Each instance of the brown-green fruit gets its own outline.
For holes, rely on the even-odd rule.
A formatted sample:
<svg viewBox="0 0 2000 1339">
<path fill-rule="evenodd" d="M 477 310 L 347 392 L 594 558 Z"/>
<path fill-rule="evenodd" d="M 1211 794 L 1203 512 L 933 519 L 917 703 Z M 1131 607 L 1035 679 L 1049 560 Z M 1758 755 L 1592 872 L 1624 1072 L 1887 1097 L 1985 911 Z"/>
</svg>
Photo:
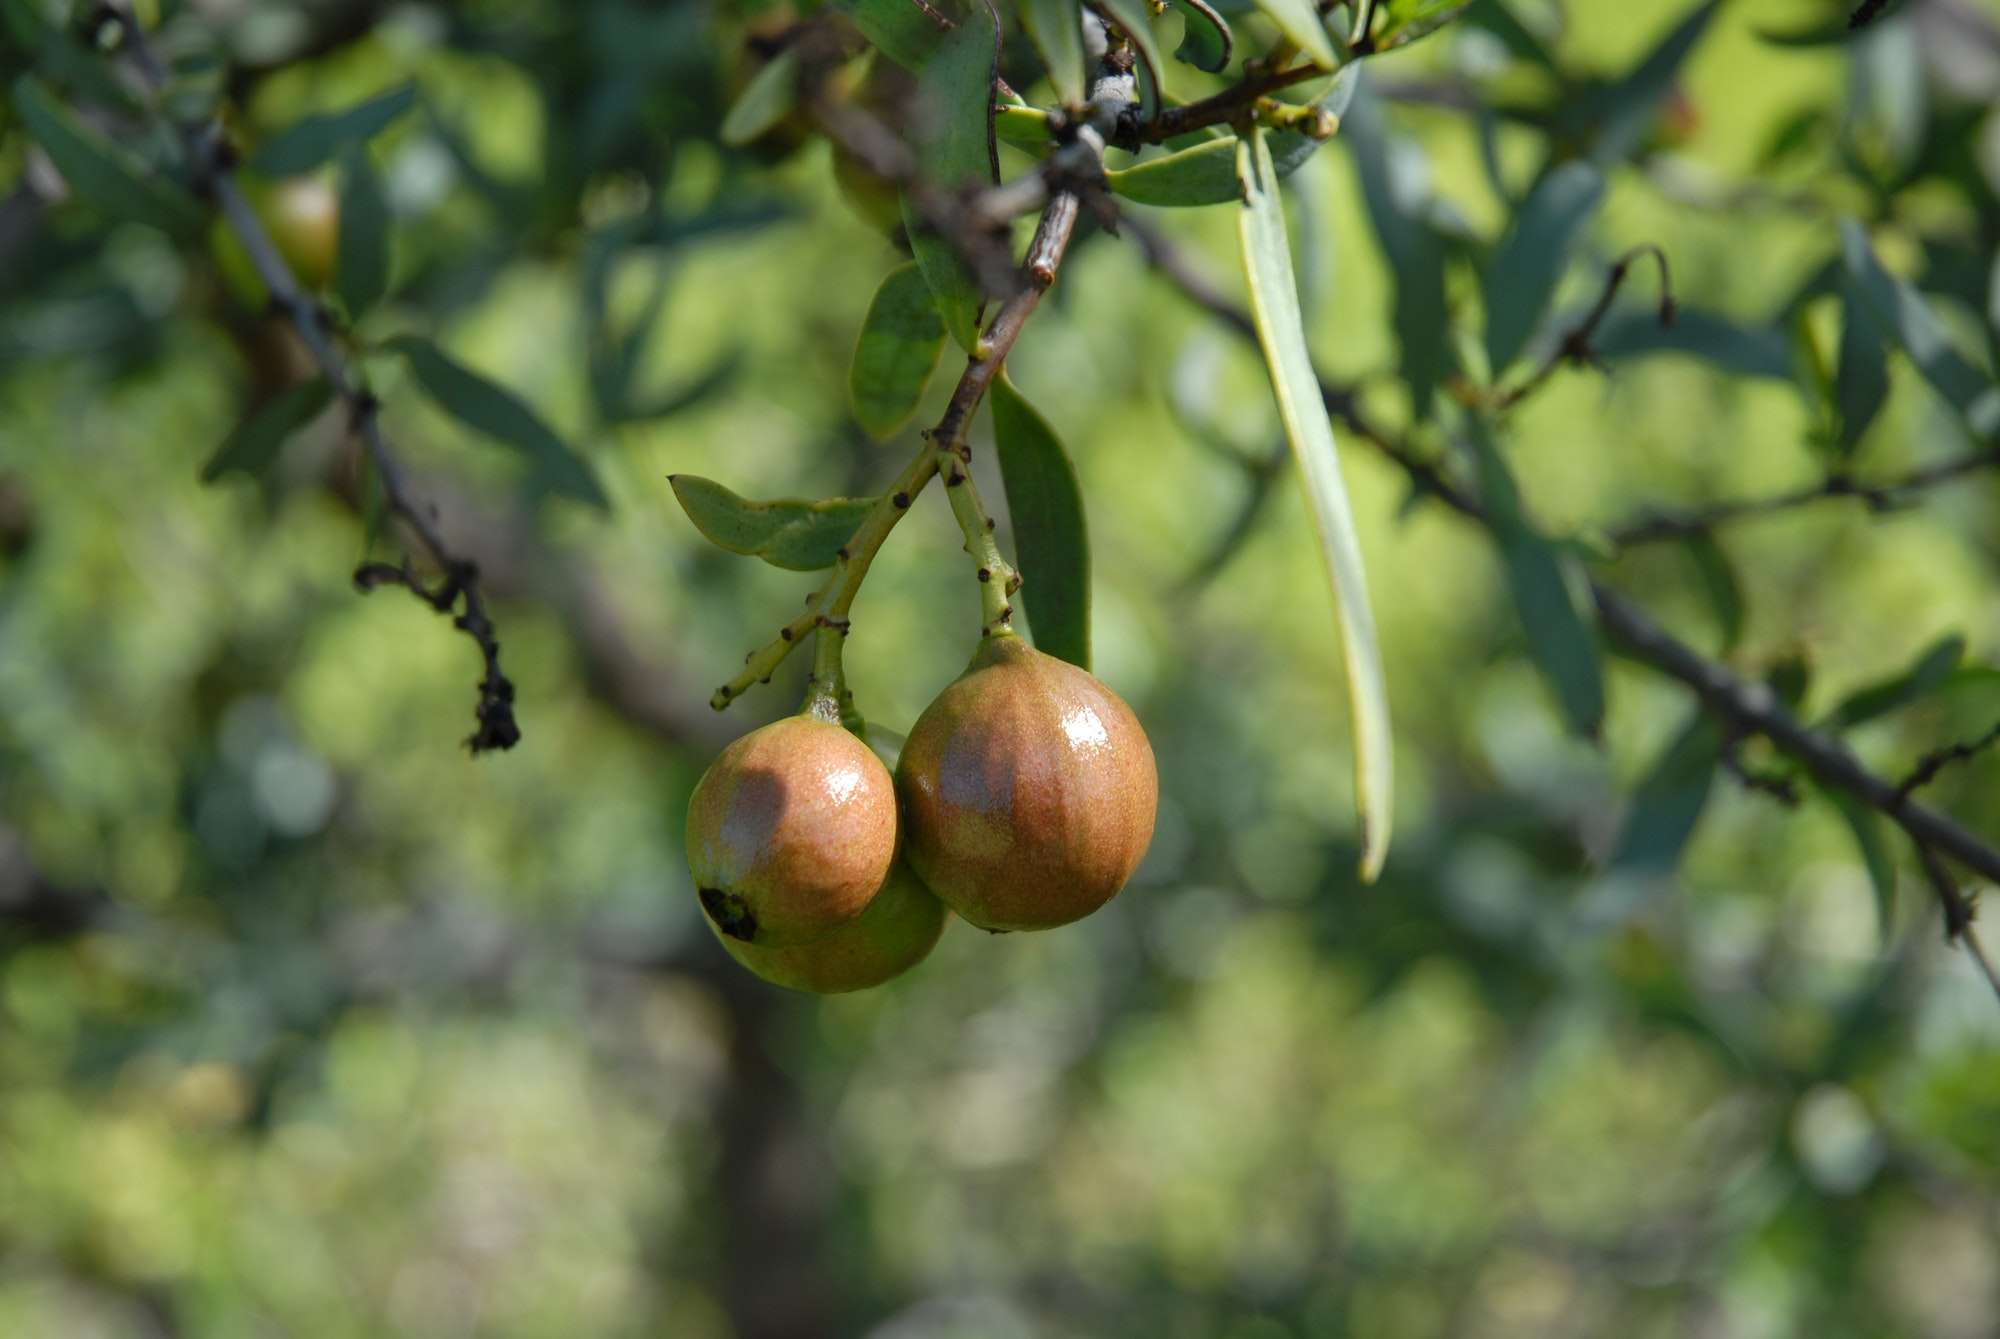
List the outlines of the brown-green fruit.
<svg viewBox="0 0 2000 1339">
<path fill-rule="evenodd" d="M 790 989 L 822 994 L 844 993 L 876 986 L 914 967 L 928 955 L 942 934 L 948 912 L 903 861 L 896 861 L 886 882 L 859 917 L 819 938 L 788 947 L 771 947 L 743 942 L 716 931 L 718 939 L 735 960 L 766 981 Z"/>
<path fill-rule="evenodd" d="M 988 930 L 1031 930 L 1067 924 L 1095 911 L 1121 889 L 1144 856 L 1155 825 L 1158 791 L 1154 754 L 1142 728 L 1127 704 L 1088 672 L 1032 649 L 1016 635 L 1006 634 L 984 642 L 965 673 L 942 692 L 915 723 L 901 753 L 896 780 L 904 809 L 907 860 L 942 901 L 963 919 Z"/>
<path fill-rule="evenodd" d="M 273 184 L 246 186 L 249 202 L 303 291 L 316 292 L 327 288 L 335 271 L 338 247 L 339 205 L 336 189 L 323 173 L 286 179 Z M 245 247 L 225 220 L 218 218 L 211 230 L 211 251 L 229 289 L 248 306 L 261 307 L 268 301 L 268 292 Z"/>
<path fill-rule="evenodd" d="M 774 722 L 730 743 L 701 777 L 690 800 L 687 829 L 688 861 L 703 908 L 723 935 L 762 946 L 786 946 L 820 937 L 860 917 L 887 878 L 897 848 L 898 826 L 893 780 L 879 757 L 861 740 L 839 726 L 803 714 Z"/>
</svg>

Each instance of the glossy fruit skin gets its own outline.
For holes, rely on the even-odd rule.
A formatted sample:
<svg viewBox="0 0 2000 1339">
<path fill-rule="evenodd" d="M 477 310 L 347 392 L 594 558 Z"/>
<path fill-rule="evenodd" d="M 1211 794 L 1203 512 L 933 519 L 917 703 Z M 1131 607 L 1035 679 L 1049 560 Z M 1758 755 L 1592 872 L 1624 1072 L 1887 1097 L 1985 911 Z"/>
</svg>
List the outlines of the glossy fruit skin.
<svg viewBox="0 0 2000 1339">
<path fill-rule="evenodd" d="M 949 913 L 902 860 L 895 862 L 885 883 L 858 918 L 818 938 L 787 947 L 768 947 L 727 937 L 710 921 L 719 942 L 737 962 L 766 981 L 793 990 L 821 994 L 846 993 L 879 985 L 919 964 L 940 939 Z"/>
<path fill-rule="evenodd" d="M 687 828 L 688 863 L 705 912 L 723 934 L 759 946 L 783 947 L 820 937 L 861 916 L 887 878 L 899 839 L 893 780 L 880 758 L 862 741 L 838 725 L 801 714 L 765 726 L 727 745 L 697 784 L 690 801 Z"/>
<path fill-rule="evenodd" d="M 1159 790 L 1154 753 L 1135 715 L 1118 696 L 1086 671 L 1034 650 L 1016 635 L 1004 634 L 984 642 L 967 670 L 928 707 L 909 733 L 897 770 L 908 862 L 947 906 L 974 925 L 994 931 L 1043 929 L 1072 922 L 1095 911 L 1122 888 L 1144 856 L 1154 828 Z"/>
<path fill-rule="evenodd" d="M 306 292 L 319 292 L 329 286 L 336 268 L 339 228 L 339 197 L 332 183 L 322 174 L 288 178 L 266 186 L 251 186 L 246 189 L 253 208 L 295 278 Z M 244 304 L 259 308 L 268 302 L 267 290 L 246 249 L 224 220 L 218 218 L 211 228 L 211 251 L 228 287 Z"/>
</svg>

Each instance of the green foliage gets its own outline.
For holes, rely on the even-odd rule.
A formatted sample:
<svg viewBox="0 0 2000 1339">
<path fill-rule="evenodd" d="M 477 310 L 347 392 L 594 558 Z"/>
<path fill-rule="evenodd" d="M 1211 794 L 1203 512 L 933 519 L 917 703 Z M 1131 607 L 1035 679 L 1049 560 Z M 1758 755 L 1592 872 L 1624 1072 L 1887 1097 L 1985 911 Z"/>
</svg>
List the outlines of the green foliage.
<svg viewBox="0 0 2000 1339">
<path fill-rule="evenodd" d="M 350 320 L 358 320 L 389 294 L 391 278 L 391 231 L 393 222 L 384 189 L 364 146 L 355 143 L 342 152 L 335 291 Z"/>
<path fill-rule="evenodd" d="M 407 84 L 342 111 L 306 117 L 262 145 L 250 161 L 255 170 L 272 177 L 294 176 L 310 172 L 335 160 L 351 148 L 366 144 L 410 111 L 418 103 L 416 86 Z"/>
<path fill-rule="evenodd" d="M 1090 594 L 1090 549 L 1083 497 L 1073 464 L 1053 428 L 1002 374 L 991 391 L 995 440 L 1025 588 L 1023 595 L 1036 648 L 1088 670 L 1091 663 Z"/>
<path fill-rule="evenodd" d="M 226 440 L 202 468 L 201 479 L 209 483 L 232 471 L 258 476 L 263 474 L 292 434 L 320 415 L 331 401 L 333 391 L 324 378 L 315 378 L 285 391 L 243 422 Z"/>
<path fill-rule="evenodd" d="M 92 205 L 111 218 L 146 224 L 186 237 L 199 229 L 201 216 L 193 201 L 110 141 L 80 122 L 34 76 L 22 75 L 13 85 L 14 108 L 25 126 L 62 173 L 69 186 Z"/>
<path fill-rule="evenodd" d="M 807 571 L 831 567 L 877 498 L 839 498 L 817 501 L 791 499 L 763 502 L 744 499 L 720 484 L 698 476 L 682 474 L 669 477 L 675 496 L 693 524 L 707 540 L 730 552 L 756 557 L 785 570 Z"/>
<path fill-rule="evenodd" d="M 929 289 L 916 264 L 893 269 L 877 290 L 859 332 L 849 374 L 849 402 L 854 416 L 866 431 L 878 439 L 890 437 L 906 425 L 915 411 L 942 353 L 945 331 Z"/>
</svg>

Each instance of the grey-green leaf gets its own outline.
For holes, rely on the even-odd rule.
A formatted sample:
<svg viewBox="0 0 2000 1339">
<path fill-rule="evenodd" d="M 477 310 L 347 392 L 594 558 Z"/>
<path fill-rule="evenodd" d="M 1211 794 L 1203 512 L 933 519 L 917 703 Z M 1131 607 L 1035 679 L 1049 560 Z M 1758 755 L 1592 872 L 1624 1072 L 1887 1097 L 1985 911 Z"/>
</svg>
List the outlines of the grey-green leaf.
<svg viewBox="0 0 2000 1339">
<path fill-rule="evenodd" d="M 35 78 L 23 76 L 13 86 L 14 104 L 23 122 L 76 194 L 111 218 L 142 223 L 182 236 L 192 235 L 202 227 L 203 213 L 194 200 L 183 191 L 160 178 L 122 148 L 78 119 Z"/>
<path fill-rule="evenodd" d="M 1471 0 L 1388 0 L 1374 33 L 1376 50 L 1386 51 L 1410 44 L 1443 28 L 1469 7 Z"/>
<path fill-rule="evenodd" d="M 999 31 L 988 23 L 970 19 L 948 34 L 924 65 L 918 79 L 918 98 L 924 112 L 919 124 L 919 164 L 928 183 L 943 190 L 987 184 L 997 179 L 993 121 L 993 90 L 997 69 Z"/>
<path fill-rule="evenodd" d="M 1846 791 L 1830 787 L 1821 787 L 1820 792 L 1840 814 L 1855 839 L 1868 875 L 1876 906 L 1879 931 L 1885 938 L 1892 927 L 1896 887 L 1896 870 L 1883 836 L 1880 818 L 1876 812 Z"/>
<path fill-rule="evenodd" d="M 1843 256 L 1848 278 L 1859 295 L 1932 386 L 1960 412 L 1975 435 L 1985 439 L 2000 430 L 2000 387 L 1952 345 L 1942 322 L 1914 286 L 1895 277 L 1881 263 L 1869 243 L 1867 233 L 1860 223 L 1851 220 L 1841 223 Z"/>
<path fill-rule="evenodd" d="M 391 274 L 391 215 L 386 195 L 364 145 L 352 145 L 343 155 L 335 289 L 350 321 L 357 320 L 388 294 Z"/>
<path fill-rule="evenodd" d="M 1390 842 L 1393 812 L 1393 745 L 1386 689 L 1360 545 L 1340 468 L 1334 434 L 1306 342 L 1276 174 L 1264 130 L 1256 128 L 1238 146 L 1238 169 L 1243 202 L 1238 221 L 1254 316 L 1286 434 L 1298 460 L 1336 596 L 1355 742 L 1356 798 L 1361 825 L 1361 876 L 1370 882 L 1379 873 Z"/>
<path fill-rule="evenodd" d="M 1312 0 L 1254 0 L 1255 4 L 1279 29 L 1283 35 L 1295 44 L 1321 68 L 1330 71 L 1336 69 L 1339 63 L 1317 7 Z"/>
<path fill-rule="evenodd" d="M 1512 231 L 1495 253 L 1485 272 L 1486 343 L 1490 367 L 1496 377 L 1518 357 L 1542 322 L 1574 248 L 1603 198 L 1605 184 L 1601 173 L 1589 163 L 1574 161 L 1561 165 L 1543 177 L 1521 207 Z"/>
<path fill-rule="evenodd" d="M 1512 473 L 1484 421 L 1474 416 L 1468 435 L 1478 466 L 1482 496 L 1488 510 L 1507 581 L 1526 634 L 1531 657 L 1552 688 L 1568 722 L 1578 734 L 1595 739 L 1601 727 L 1605 702 L 1600 649 L 1579 595 L 1573 560 L 1538 532 L 1524 513 Z"/>
<path fill-rule="evenodd" d="M 268 141 L 251 159 L 251 166 L 260 173 L 273 176 L 290 176 L 312 171 L 328 163 L 349 145 L 365 144 L 415 105 L 417 93 L 414 84 L 407 84 L 343 111 L 309 116 Z"/>
<path fill-rule="evenodd" d="M 914 413 L 940 357 L 946 332 L 921 271 L 910 263 L 888 274 L 876 292 L 858 337 L 849 378 L 850 405 L 858 423 L 876 439 L 885 439 L 900 430 Z"/>
<path fill-rule="evenodd" d="M 1725 654 L 1735 649 L 1741 639 L 1746 621 L 1746 606 L 1739 579 L 1724 550 L 1711 533 L 1696 531 L 1683 538 L 1683 548 L 1693 562 L 1721 634 L 1721 649 Z"/>
<path fill-rule="evenodd" d="M 609 503 L 589 466 L 516 395 L 449 357 L 429 341 L 415 336 L 402 336 L 386 342 L 381 348 L 405 358 L 417 382 L 434 402 L 468 428 L 522 454 L 550 491 L 605 509 Z"/>
<path fill-rule="evenodd" d="M 730 552 L 756 557 L 785 570 L 808 571 L 831 567 L 878 499 L 870 498 L 840 498 L 818 501 L 791 499 L 762 502 L 745 499 L 720 484 L 698 476 L 683 474 L 669 476 L 676 498 L 697 529 L 714 544 Z"/>
<path fill-rule="evenodd" d="M 796 49 L 788 47 L 775 55 L 754 75 L 726 112 L 718 135 L 725 145 L 740 147 L 752 143 L 783 120 L 797 105 L 799 59 Z"/>
<path fill-rule="evenodd" d="M 1069 107 L 1082 105 L 1086 95 L 1086 76 L 1082 38 L 1082 0 L 1021 0 L 1020 12 L 1023 23 L 1042 58 L 1052 86 L 1060 103 Z"/>
<path fill-rule="evenodd" d="M 1636 790 L 1613 862 L 1614 867 L 1640 873 L 1662 875 L 1673 872 L 1706 804 L 1720 757 L 1723 740 L 1720 728 L 1706 713 L 1697 712 L 1658 758 Z"/>
<path fill-rule="evenodd" d="M 1894 711 L 1923 697 L 1946 684 L 1960 664 L 1966 649 L 1965 637 L 1949 633 L 1925 649 L 1907 670 L 1853 692 L 1841 701 L 1820 724 L 1821 728 L 1836 730 L 1850 729 Z"/>
<path fill-rule="evenodd" d="M 1833 391 L 1838 418 L 1838 454 L 1849 457 L 1885 404 L 1890 389 L 1887 362 L 1887 341 L 1879 320 L 1851 277 L 1844 286 L 1843 319 Z"/>
<path fill-rule="evenodd" d="M 1624 160 L 1637 149 L 1654 120 L 1659 105 L 1672 90 L 1680 68 L 1707 29 L 1722 0 L 1708 0 L 1695 8 L 1625 77 L 1605 89 L 1595 98 L 1590 123 L 1596 127 L 1590 158 L 1601 165 Z"/>
<path fill-rule="evenodd" d="M 203 483 L 212 482 L 232 470 L 258 477 L 266 470 L 290 436 L 318 416 L 332 400 L 332 387 L 322 376 L 296 385 L 271 400 L 233 431 L 200 472 Z"/>
<path fill-rule="evenodd" d="M 1174 0 L 1175 6 L 1184 12 L 1184 34 L 1182 44 L 1174 51 L 1177 58 L 1209 73 L 1219 73 L 1227 66 L 1233 53 L 1234 43 L 1233 33 L 1224 17 L 1205 0 Z"/>
<path fill-rule="evenodd" d="M 936 9 L 912 0 L 839 0 L 835 7 L 847 14 L 870 43 L 897 64 L 908 70 L 919 71 L 951 26 Z"/>
<path fill-rule="evenodd" d="M 996 444 L 1024 587 L 1022 595 L 1036 648 L 1086 669 L 1090 667 L 1090 570 L 1087 522 L 1079 483 L 1069 456 L 1048 423 L 1019 393 L 1003 370 L 991 389 Z"/>
</svg>

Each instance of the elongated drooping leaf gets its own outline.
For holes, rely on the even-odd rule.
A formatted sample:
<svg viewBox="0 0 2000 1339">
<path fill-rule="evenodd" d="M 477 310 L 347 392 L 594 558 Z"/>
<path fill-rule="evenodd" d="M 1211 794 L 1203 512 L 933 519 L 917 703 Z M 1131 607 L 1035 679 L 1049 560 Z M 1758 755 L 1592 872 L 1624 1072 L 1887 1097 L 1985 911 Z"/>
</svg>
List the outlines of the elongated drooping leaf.
<svg viewBox="0 0 2000 1339">
<path fill-rule="evenodd" d="M 1949 633 L 1924 650 L 1906 671 L 1855 691 L 1839 703 L 1820 724 L 1821 728 L 1836 730 L 1850 729 L 1892 712 L 1921 698 L 1946 684 L 1960 664 L 1966 649 L 1965 637 Z"/>
<path fill-rule="evenodd" d="M 1510 590 L 1528 639 L 1530 655 L 1553 689 L 1571 727 L 1581 736 L 1596 738 L 1604 715 L 1603 673 L 1599 646 L 1572 579 L 1572 560 L 1535 529 L 1523 510 L 1516 483 L 1484 420 L 1474 417 L 1468 434 L 1478 465 L 1482 492 Z"/>
<path fill-rule="evenodd" d="M 1087 525 L 1081 492 L 1072 463 L 1057 436 L 1038 412 L 1021 396 L 1003 371 L 991 389 L 996 444 L 1024 587 L 1022 594 L 1036 648 L 1086 669 L 1090 667 L 1090 579 Z"/>
<path fill-rule="evenodd" d="M 525 403 L 509 391 L 450 358 L 429 341 L 415 336 L 402 336 L 384 343 L 382 349 L 405 357 L 418 383 L 436 404 L 468 428 L 522 454 L 550 491 L 603 508 L 609 504 L 588 464 L 576 454 Z"/>
<path fill-rule="evenodd" d="M 353 145 L 343 155 L 335 288 L 351 322 L 359 319 L 388 293 L 391 275 L 391 221 L 388 201 L 365 146 Z"/>
<path fill-rule="evenodd" d="M 1844 790 L 1823 786 L 1819 791 L 1840 814 L 1854 836 L 1868 874 L 1876 905 L 1879 932 L 1886 938 L 1892 926 L 1896 887 L 1896 870 L 1883 837 L 1880 817 L 1875 811 Z"/>
<path fill-rule="evenodd" d="M 919 98 L 925 110 L 924 136 L 919 155 L 921 169 L 927 183 L 944 191 L 988 184 L 997 179 L 992 90 L 996 66 L 996 29 L 974 18 L 951 32 L 925 64 L 919 79 Z M 974 351 L 985 297 L 977 279 L 952 244 L 929 229 L 906 191 L 900 205 L 915 259 L 937 302 L 948 331 L 967 353 Z"/>
<path fill-rule="evenodd" d="M 1254 0 L 1257 8 L 1264 12 L 1287 38 L 1296 45 L 1322 69 L 1333 71 L 1339 63 L 1317 7 L 1312 0 Z"/>
<path fill-rule="evenodd" d="M 1082 0 L 1022 0 L 1020 11 L 1023 23 L 1042 58 L 1058 100 L 1066 107 L 1080 106 L 1086 97 L 1086 76 L 1082 38 Z"/>
<path fill-rule="evenodd" d="M 1706 713 L 1697 713 L 1663 752 L 1635 792 L 1613 863 L 1618 868 L 1648 874 L 1670 874 L 1678 865 L 1682 851 L 1696 827 L 1707 800 L 1721 754 L 1723 739 L 1719 726 Z"/>
<path fill-rule="evenodd" d="M 310 172 L 328 163 L 350 145 L 365 144 L 410 109 L 416 101 L 416 87 L 408 84 L 343 111 L 309 116 L 270 140 L 252 157 L 251 164 L 258 172 L 272 176 L 290 176 Z"/>
<path fill-rule="evenodd" d="M 1601 202 L 1604 191 L 1603 175 L 1588 163 L 1573 161 L 1554 169 L 1540 181 L 1521 208 L 1512 231 L 1494 255 L 1485 273 L 1486 345 L 1492 374 L 1497 378 L 1522 351 L 1542 321 L 1575 246 Z"/>
<path fill-rule="evenodd" d="M 1855 290 L 1932 386 L 1960 412 L 1975 435 L 1985 439 L 2000 430 L 2000 388 L 1952 345 L 1943 324 L 1918 291 L 1886 270 L 1874 253 L 1862 224 L 1849 220 L 1841 224 L 1844 264 Z"/>
<path fill-rule="evenodd" d="M 1361 878 L 1372 882 L 1386 857 L 1392 829 L 1393 745 L 1386 689 L 1360 545 L 1339 464 L 1333 431 L 1306 342 L 1275 169 L 1261 127 L 1238 145 L 1238 168 L 1243 202 L 1238 222 L 1255 320 L 1288 439 L 1298 460 L 1336 596 L 1355 744 L 1357 806 L 1361 825 Z"/>
<path fill-rule="evenodd" d="M 1682 64 L 1702 37 L 1720 6 L 1720 0 L 1710 0 L 1691 11 L 1627 76 L 1602 91 L 1593 101 L 1589 123 L 1596 128 L 1590 158 L 1601 165 L 1624 160 L 1640 146 L 1662 102 L 1672 90 Z"/>
<path fill-rule="evenodd" d="M 1469 7 L 1471 0 L 1388 0 L 1375 32 L 1376 50 L 1387 51 L 1412 43 L 1443 28 Z"/>
<path fill-rule="evenodd" d="M 849 377 L 850 404 L 857 421 L 873 436 L 882 440 L 901 430 L 915 411 L 941 354 L 946 333 L 929 288 L 915 263 L 894 270 L 878 288 L 859 335 Z"/>
<path fill-rule="evenodd" d="M 1883 330 L 1867 299 L 1858 291 L 1858 287 L 1851 279 L 1845 287 L 1837 370 L 1832 386 L 1839 420 L 1836 443 L 1840 456 L 1850 456 L 1885 404 L 1890 389 L 1887 362 L 1887 343 Z"/>
<path fill-rule="evenodd" d="M 793 499 L 759 502 L 745 499 L 720 484 L 698 476 L 682 474 L 669 477 L 678 502 L 699 531 L 714 544 L 730 552 L 756 557 L 785 570 L 808 571 L 831 567 L 878 499 L 870 498 L 839 498 L 820 501 Z"/>
<path fill-rule="evenodd" d="M 180 236 L 192 235 L 203 225 L 203 212 L 189 195 L 158 177 L 129 153 L 77 119 L 36 79 L 23 75 L 13 86 L 14 104 L 24 124 L 75 193 L 111 218 L 142 223 Z"/>
<path fill-rule="evenodd" d="M 322 413 L 332 398 L 331 385 L 322 377 L 292 387 L 262 407 L 235 430 L 202 469 L 201 480 L 210 483 L 232 470 L 258 477 L 269 466 L 290 436 Z"/>
<path fill-rule="evenodd" d="M 1234 49 L 1233 33 L 1224 17 L 1205 0 L 1174 0 L 1175 6 L 1184 12 L 1184 35 L 1182 43 L 1175 51 L 1176 58 L 1210 73 L 1220 73 L 1228 64 Z"/>
<path fill-rule="evenodd" d="M 1726 553 L 1713 535 L 1707 532 L 1698 531 L 1685 536 L 1681 545 L 1693 562 L 1721 634 L 1721 650 L 1725 654 L 1735 649 L 1741 639 L 1746 619 L 1746 607 L 1740 583 Z"/>
<path fill-rule="evenodd" d="M 797 105 L 799 59 L 796 49 L 788 47 L 770 59 L 751 79 L 725 114 L 719 133 L 723 144 L 738 148 L 752 143 L 783 120 Z"/>
<path fill-rule="evenodd" d="M 913 72 L 922 68 L 948 29 L 947 22 L 939 11 L 929 4 L 920 4 L 913 0 L 839 0 L 835 7 L 846 13 L 870 43 L 897 64 Z"/>
</svg>

